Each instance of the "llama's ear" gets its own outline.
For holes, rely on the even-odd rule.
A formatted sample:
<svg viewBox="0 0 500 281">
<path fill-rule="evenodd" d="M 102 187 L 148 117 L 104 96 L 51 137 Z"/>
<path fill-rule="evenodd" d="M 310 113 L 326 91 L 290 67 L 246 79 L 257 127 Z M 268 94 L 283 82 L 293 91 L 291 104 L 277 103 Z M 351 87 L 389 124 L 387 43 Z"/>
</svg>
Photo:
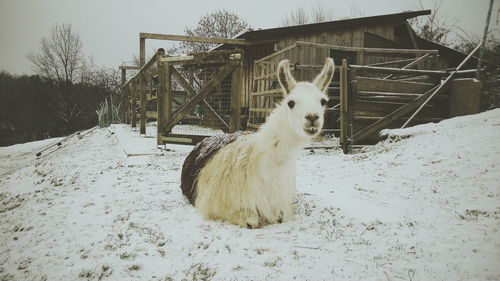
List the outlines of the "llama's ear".
<svg viewBox="0 0 500 281">
<path fill-rule="evenodd" d="M 313 84 L 317 86 L 322 92 L 326 91 L 330 82 L 333 77 L 335 66 L 334 67 L 334 62 L 332 58 L 328 58 L 325 60 L 325 64 L 320 74 L 314 79 Z"/>
<path fill-rule="evenodd" d="M 282 60 L 278 65 L 278 69 L 277 74 L 279 83 L 280 83 L 283 89 L 285 94 L 289 94 L 293 89 L 296 85 L 296 81 L 295 80 L 292 76 L 289 66 L 289 61 L 287 60 Z"/>
</svg>

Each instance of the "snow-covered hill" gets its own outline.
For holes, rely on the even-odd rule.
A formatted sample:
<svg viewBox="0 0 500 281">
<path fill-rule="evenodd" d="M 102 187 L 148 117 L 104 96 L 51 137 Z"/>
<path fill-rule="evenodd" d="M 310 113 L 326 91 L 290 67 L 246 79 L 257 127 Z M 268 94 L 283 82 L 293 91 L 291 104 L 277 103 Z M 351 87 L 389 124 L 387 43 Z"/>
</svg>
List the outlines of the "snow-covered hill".
<svg viewBox="0 0 500 281">
<path fill-rule="evenodd" d="M 180 169 L 185 157 L 192 147 L 167 145 L 168 150 L 156 149 L 154 138 L 141 138 L 124 125 L 94 131 L 39 159 L 33 156 L 47 141 L 0 148 L 0 280 L 183 280 L 332 280 L 500 280 L 500 109 L 484 113 L 406 129 L 389 131 L 387 140 L 360 153 L 345 156 L 338 150 L 302 151 L 298 169 L 298 209 L 293 221 L 254 230 L 244 229 L 225 223 L 204 220 L 181 194 L 180 187 Z M 150 147 L 139 156 L 127 157 L 124 148 L 141 142 Z"/>
</svg>

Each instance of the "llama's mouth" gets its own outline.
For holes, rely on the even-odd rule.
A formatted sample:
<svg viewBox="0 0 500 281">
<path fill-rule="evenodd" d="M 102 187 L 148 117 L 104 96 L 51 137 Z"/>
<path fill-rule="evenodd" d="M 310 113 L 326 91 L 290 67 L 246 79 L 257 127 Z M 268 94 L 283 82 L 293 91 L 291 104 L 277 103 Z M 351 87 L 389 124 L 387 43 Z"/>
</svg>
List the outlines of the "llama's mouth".
<svg viewBox="0 0 500 281">
<path fill-rule="evenodd" d="M 307 134 L 311 136 L 312 136 L 318 133 L 318 128 L 314 127 L 310 127 L 308 128 L 304 128 L 304 130 L 306 133 Z"/>
</svg>

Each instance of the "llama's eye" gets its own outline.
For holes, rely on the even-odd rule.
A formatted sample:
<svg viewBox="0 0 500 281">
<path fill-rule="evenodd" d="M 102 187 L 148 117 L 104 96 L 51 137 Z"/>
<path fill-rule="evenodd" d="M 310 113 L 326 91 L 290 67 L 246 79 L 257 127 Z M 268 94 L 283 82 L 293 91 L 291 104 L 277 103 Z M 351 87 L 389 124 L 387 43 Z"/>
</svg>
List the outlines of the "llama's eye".
<svg viewBox="0 0 500 281">
<path fill-rule="evenodd" d="M 287 101 L 289 102 L 287 103 L 290 109 L 291 109 L 295 106 L 295 102 L 293 100 L 289 100 L 291 101 Z"/>
<path fill-rule="evenodd" d="M 326 105 L 327 101 L 326 99 L 321 99 L 321 105 L 324 106 Z"/>
</svg>

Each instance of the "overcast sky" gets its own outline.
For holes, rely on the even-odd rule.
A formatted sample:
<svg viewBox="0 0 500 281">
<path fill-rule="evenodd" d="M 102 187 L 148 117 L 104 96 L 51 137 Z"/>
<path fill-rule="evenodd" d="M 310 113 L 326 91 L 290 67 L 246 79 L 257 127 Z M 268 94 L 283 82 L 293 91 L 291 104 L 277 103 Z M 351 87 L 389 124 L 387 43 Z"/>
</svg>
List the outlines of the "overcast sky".
<svg viewBox="0 0 500 281">
<path fill-rule="evenodd" d="M 131 60 L 132 55 L 138 53 L 138 32 L 182 34 L 185 26 L 195 26 L 200 17 L 217 9 L 224 8 L 247 20 L 254 29 L 277 27 L 284 16 L 299 7 L 308 8 L 318 2 L 332 9 L 336 18 L 349 17 L 355 9 L 365 16 L 378 15 L 419 9 L 418 0 L 359 0 L 355 1 L 337 0 L 310 1 L 298 0 L 253 0 L 249 1 L 229 0 L 173 0 L 88 0 L 84 1 L 70 0 L 0 0 L 0 69 L 16 74 L 32 74 L 31 65 L 25 55 L 31 51 L 37 51 L 42 36 L 47 36 L 54 24 L 70 23 L 78 31 L 83 42 L 85 54 L 93 57 L 95 64 L 99 66 L 114 67 Z M 470 32 L 482 34 L 484 27 L 489 0 L 441 0 L 443 16 L 456 21 L 458 26 Z M 500 31 L 499 18 L 500 0 L 495 0 L 491 24 L 498 36 Z M 152 53 L 154 48 L 168 47 L 169 42 L 148 40 L 146 44 L 147 52 Z M 431 8 L 434 0 L 421 0 L 425 8 Z"/>
</svg>

